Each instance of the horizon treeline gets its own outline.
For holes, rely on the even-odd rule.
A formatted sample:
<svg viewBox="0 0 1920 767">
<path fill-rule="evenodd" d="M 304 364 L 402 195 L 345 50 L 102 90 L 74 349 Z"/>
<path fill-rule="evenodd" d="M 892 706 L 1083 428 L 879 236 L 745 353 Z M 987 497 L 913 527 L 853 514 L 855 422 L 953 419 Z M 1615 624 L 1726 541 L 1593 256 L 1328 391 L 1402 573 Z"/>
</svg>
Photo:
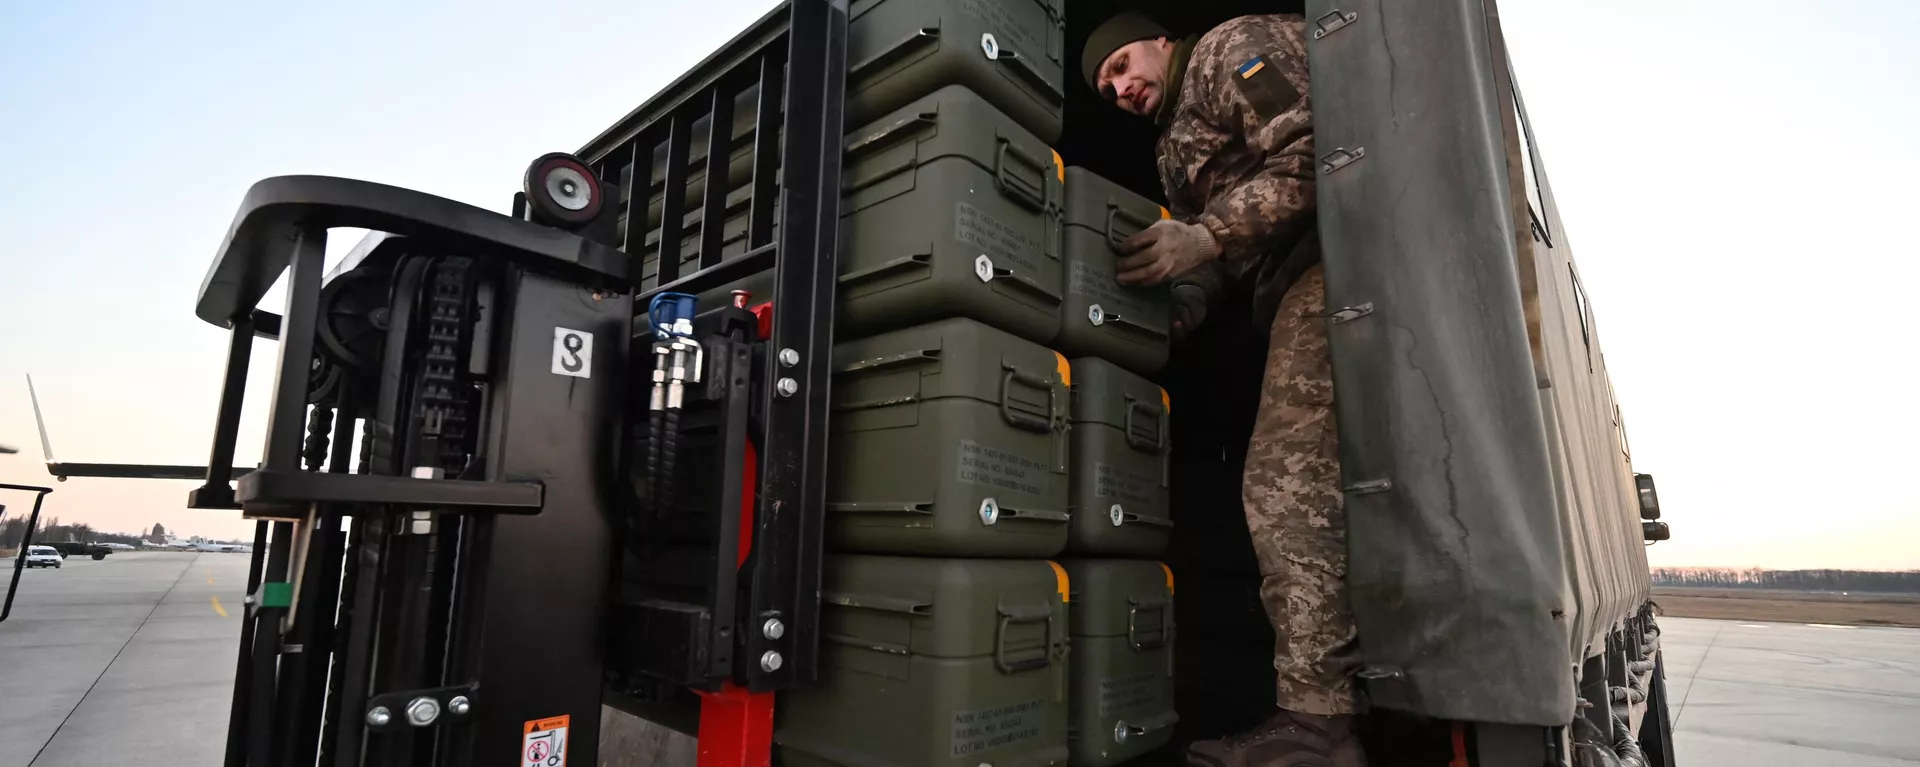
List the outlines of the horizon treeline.
<svg viewBox="0 0 1920 767">
<path fill-rule="evenodd" d="M 1652 582 L 1657 586 L 1717 588 L 1743 588 L 1815 591 L 1889 593 L 1920 593 L 1920 571 L 1870 571 L 1837 569 L 1771 570 L 1759 568 L 1709 568 L 1690 567 L 1686 568 L 1652 568 Z"/>
</svg>

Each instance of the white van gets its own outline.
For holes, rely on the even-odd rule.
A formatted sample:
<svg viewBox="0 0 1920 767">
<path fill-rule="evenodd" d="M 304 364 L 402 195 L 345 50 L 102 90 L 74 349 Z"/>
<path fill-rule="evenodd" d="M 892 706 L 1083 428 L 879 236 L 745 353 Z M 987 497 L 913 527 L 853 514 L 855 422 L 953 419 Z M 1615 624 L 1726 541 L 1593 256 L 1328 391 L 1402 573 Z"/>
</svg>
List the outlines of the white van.
<svg viewBox="0 0 1920 767">
<path fill-rule="evenodd" d="M 28 547 L 23 555 L 26 559 L 26 567 L 30 568 L 37 567 L 49 567 L 60 568 L 63 563 L 63 559 L 58 550 L 48 546 L 33 545 Z"/>
</svg>

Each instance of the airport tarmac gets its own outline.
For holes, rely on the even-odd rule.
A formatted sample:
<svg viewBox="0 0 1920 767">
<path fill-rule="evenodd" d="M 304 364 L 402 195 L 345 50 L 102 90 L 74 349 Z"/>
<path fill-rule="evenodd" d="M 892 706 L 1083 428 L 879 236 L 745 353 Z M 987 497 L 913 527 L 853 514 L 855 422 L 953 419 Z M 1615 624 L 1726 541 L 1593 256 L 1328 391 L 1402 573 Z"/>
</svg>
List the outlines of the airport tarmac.
<svg viewBox="0 0 1920 767">
<path fill-rule="evenodd" d="M 11 615 L 0 627 L 0 744 L 0 767 L 69 767 L 120 764 L 219 765 L 222 761 L 249 559 L 245 553 L 117 552 L 100 561 L 69 556 L 61 568 L 24 571 Z M 8 557 L 4 574 L 10 579 L 13 560 Z"/>
<path fill-rule="evenodd" d="M 100 561 L 69 557 L 62 569 L 26 571 L 11 617 L 0 625 L 0 744 L 0 767 L 68 767 L 107 764 L 219 765 L 222 759 L 248 555 L 219 553 L 121 552 Z M 1836 627 L 1663 618 L 1661 623 L 1681 767 L 1799 767 L 1920 765 L 1920 630 Z"/>
<path fill-rule="evenodd" d="M 1920 629 L 1850 627 L 1669 618 L 1660 619 L 1672 712 L 1676 720 L 1676 754 L 1682 766 L 1800 767 L 1920 765 Z"/>
</svg>

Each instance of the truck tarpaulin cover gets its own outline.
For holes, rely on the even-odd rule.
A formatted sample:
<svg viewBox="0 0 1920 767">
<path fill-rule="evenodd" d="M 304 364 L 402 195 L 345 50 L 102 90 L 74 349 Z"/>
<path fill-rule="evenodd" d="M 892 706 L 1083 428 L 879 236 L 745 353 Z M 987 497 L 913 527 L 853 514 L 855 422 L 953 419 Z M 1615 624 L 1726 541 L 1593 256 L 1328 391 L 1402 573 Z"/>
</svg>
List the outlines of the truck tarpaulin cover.
<svg viewBox="0 0 1920 767">
<path fill-rule="evenodd" d="M 1349 579 L 1365 664 L 1365 688 L 1372 705 L 1448 719 L 1551 726 L 1571 721 L 1574 703 L 1572 620 L 1578 601 L 1569 583 L 1565 528 L 1556 500 L 1555 471 L 1524 315 L 1501 98 L 1483 0 L 1342 3 L 1308 2 L 1308 24 L 1335 30 L 1310 41 L 1321 231 L 1326 256 L 1336 397 L 1349 524 Z"/>
</svg>

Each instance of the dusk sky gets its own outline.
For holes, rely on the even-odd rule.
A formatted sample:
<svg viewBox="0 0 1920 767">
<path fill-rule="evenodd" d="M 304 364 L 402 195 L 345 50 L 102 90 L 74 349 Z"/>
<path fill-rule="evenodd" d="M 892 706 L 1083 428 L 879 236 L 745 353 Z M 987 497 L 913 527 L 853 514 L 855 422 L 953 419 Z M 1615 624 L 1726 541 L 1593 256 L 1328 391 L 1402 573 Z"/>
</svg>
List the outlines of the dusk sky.
<svg viewBox="0 0 1920 767">
<path fill-rule="evenodd" d="M 1558 0 L 1503 0 L 1500 10 L 1529 112 L 1595 315 L 1639 470 L 1655 474 L 1674 540 L 1648 550 L 1655 565 L 1920 568 L 1920 489 L 1904 480 L 1920 463 L 1913 287 L 1920 281 L 1920 257 L 1896 235 L 1920 198 L 1909 186 L 1920 174 L 1920 2 L 1673 2 L 1655 6 Z M 191 315 L 199 284 L 246 188 L 262 177 L 294 173 L 347 176 L 413 188 L 505 212 L 526 162 L 547 151 L 575 149 L 771 8 L 774 2 L 383 3 L 359 0 L 298 7 L 188 1 L 14 4 L 0 32 L 0 398 L 0 441 L 22 452 L 0 458 L 0 482 L 48 484 L 25 384 L 32 373 L 60 459 L 197 464 L 206 461 L 227 337 Z M 175 533 L 249 537 L 239 513 L 184 510 L 191 483 L 78 479 L 56 485 L 45 514 L 126 533 L 161 523 Z M 239 462 L 258 459 L 276 345 L 257 344 Z M 329 251 L 338 259 L 359 235 L 336 230 Z M 31 506 L 30 495 L 0 496 L 9 516 Z"/>
</svg>

